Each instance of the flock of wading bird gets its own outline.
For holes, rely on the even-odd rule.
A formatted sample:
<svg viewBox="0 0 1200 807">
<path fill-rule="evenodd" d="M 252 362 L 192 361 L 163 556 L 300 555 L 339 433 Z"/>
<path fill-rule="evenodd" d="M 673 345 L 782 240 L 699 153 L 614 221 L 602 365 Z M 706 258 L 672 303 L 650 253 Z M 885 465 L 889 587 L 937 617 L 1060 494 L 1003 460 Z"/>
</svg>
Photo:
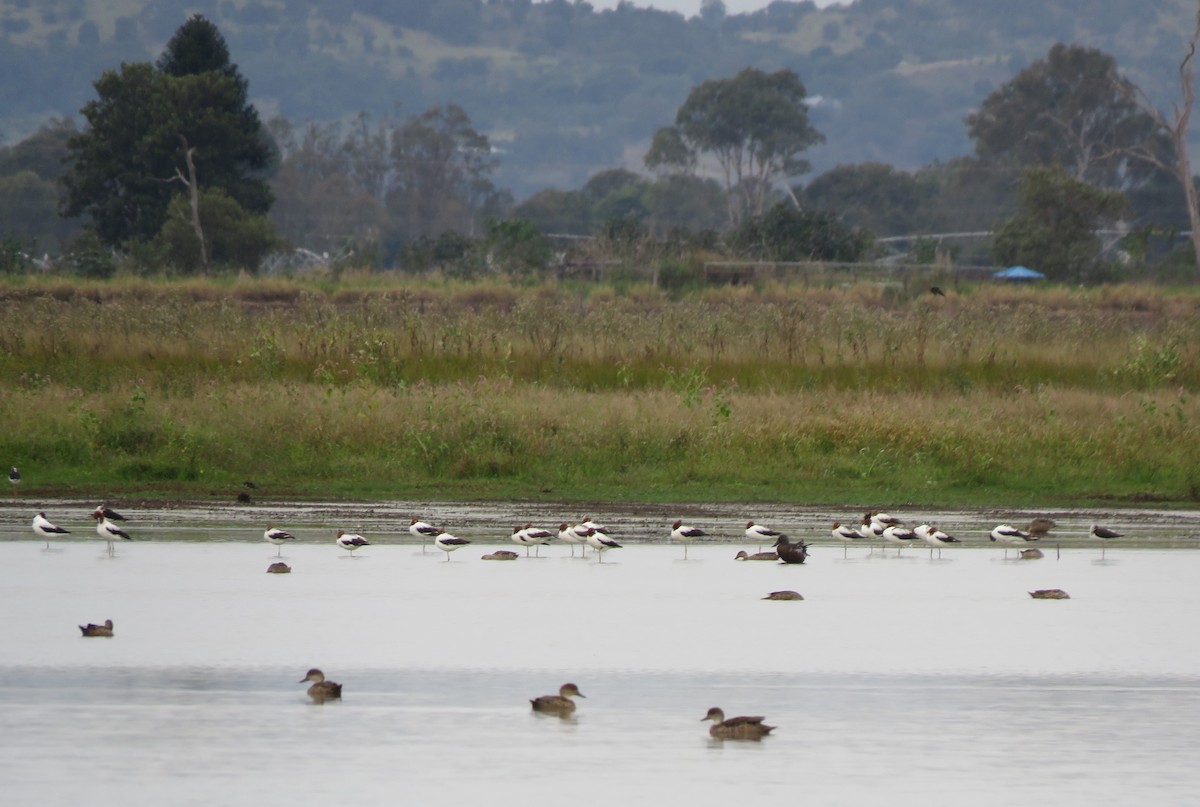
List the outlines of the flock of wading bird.
<svg viewBox="0 0 1200 807">
<path fill-rule="evenodd" d="M 857 528 L 834 522 L 829 534 L 845 545 L 877 541 L 896 547 L 898 555 L 907 546 L 927 544 L 931 553 L 962 542 L 926 522 L 909 530 L 901 519 L 874 510 L 865 514 Z M 511 542 L 525 549 L 525 556 L 557 541 L 570 547 L 572 558 L 578 545 L 582 559 L 590 546 L 601 563 L 605 552 L 622 546 L 609 535 L 610 530 L 588 517 L 575 524 L 562 523 L 557 532 L 528 525 L 513 527 Z M 759 544 L 759 551 L 753 554 L 740 550 L 734 559 L 799 564 L 806 562 L 809 544 L 791 539 L 788 535 L 752 521 L 745 523 L 744 539 Z M 776 727 L 765 724 L 763 716 L 738 716 L 727 718 L 719 707 L 711 707 L 701 721 L 711 721 L 710 736 L 720 740 L 760 740 Z M 1023 530 L 1003 523 L 990 530 L 989 541 L 1008 547 L 1026 547 L 1046 537 L 1058 524 L 1047 518 L 1036 518 Z M 412 518 L 408 532 L 422 541 L 423 552 L 430 542 L 450 559 L 451 553 L 472 543 L 418 518 Z M 576 711 L 575 698 L 586 697 L 575 683 L 563 683 L 557 695 L 543 695 L 530 700 L 532 711 L 567 718 Z M 103 504 L 91 512 L 98 536 L 106 541 L 110 556 L 117 540 L 132 540 L 131 536 L 113 522 L 126 521 L 125 517 Z M 298 683 L 311 683 L 306 693 L 317 705 L 342 698 L 343 685 L 326 679 L 321 669 L 313 668 Z M 688 544 L 709 534 L 679 520 L 673 522 L 669 538 L 682 544 L 686 560 Z M 47 541 L 71 533 L 51 523 L 41 511 L 33 519 L 32 530 Z M 351 554 L 370 543 L 364 536 L 337 529 L 335 543 Z M 282 546 L 297 540 L 290 532 L 268 525 L 262 537 L 278 548 L 277 556 L 282 557 Z M 83 637 L 113 637 L 113 621 L 108 619 L 102 624 L 79 625 Z M 1106 541 L 1124 536 L 1106 527 L 1093 524 L 1088 535 Z M 1070 599 L 1062 589 L 1045 589 L 1028 593 L 1037 599 Z M 516 560 L 521 556 L 512 550 L 497 550 L 481 556 L 487 560 Z M 796 591 L 775 591 L 762 599 L 776 600 L 803 600 Z M 1037 548 L 1023 548 L 1018 556 L 1022 559 L 1042 558 L 1044 554 Z M 275 562 L 267 570 L 275 574 L 292 571 L 285 563 Z M 761 551 L 763 543 L 774 540 L 772 552 Z"/>
</svg>

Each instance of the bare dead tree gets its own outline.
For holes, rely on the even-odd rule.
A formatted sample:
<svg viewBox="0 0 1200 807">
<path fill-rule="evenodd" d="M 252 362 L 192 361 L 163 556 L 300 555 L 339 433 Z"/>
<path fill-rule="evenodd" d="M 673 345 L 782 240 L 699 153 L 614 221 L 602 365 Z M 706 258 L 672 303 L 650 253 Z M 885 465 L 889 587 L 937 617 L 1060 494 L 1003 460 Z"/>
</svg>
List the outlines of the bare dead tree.
<svg viewBox="0 0 1200 807">
<path fill-rule="evenodd" d="M 1200 2 L 1198 2 L 1194 27 L 1184 56 L 1179 67 L 1181 99 L 1173 105 L 1172 115 L 1169 119 L 1149 98 L 1139 87 L 1133 99 L 1143 111 L 1154 119 L 1170 136 L 1174 149 L 1173 159 L 1169 162 L 1164 160 L 1162 156 L 1149 149 L 1137 149 L 1130 155 L 1148 163 L 1176 177 L 1184 192 L 1190 226 L 1190 237 L 1193 248 L 1198 277 L 1200 277 L 1200 208 L 1188 153 L 1187 142 L 1191 115 L 1195 99 L 1194 85 L 1193 62 L 1200 39 Z"/>
<path fill-rule="evenodd" d="M 189 147 L 187 139 L 183 134 L 178 135 L 182 144 L 188 173 L 187 177 L 176 167 L 176 175 L 170 181 L 178 181 L 184 184 L 189 190 L 192 228 L 199 242 L 202 271 L 207 272 L 208 264 L 207 249 L 199 213 L 199 192 L 193 156 L 195 148 Z"/>
</svg>

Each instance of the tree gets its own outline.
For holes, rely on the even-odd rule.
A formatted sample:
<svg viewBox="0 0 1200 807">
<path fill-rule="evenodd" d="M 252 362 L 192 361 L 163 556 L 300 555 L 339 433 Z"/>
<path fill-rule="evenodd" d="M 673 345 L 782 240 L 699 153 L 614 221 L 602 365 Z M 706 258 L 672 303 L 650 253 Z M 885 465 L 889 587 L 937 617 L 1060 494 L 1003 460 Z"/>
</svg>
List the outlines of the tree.
<svg viewBox="0 0 1200 807">
<path fill-rule="evenodd" d="M 391 156 L 396 180 L 388 199 L 389 208 L 409 236 L 430 236 L 452 228 L 473 235 L 479 222 L 495 214 L 503 198 L 489 179 L 497 164 L 487 137 L 474 129 L 467 114 L 458 106 L 434 106 L 393 131 Z"/>
<path fill-rule="evenodd" d="M 123 64 L 119 70 L 108 70 L 94 83 L 98 97 L 81 109 L 88 126 L 68 141 L 68 169 L 62 180 L 67 192 L 62 211 L 67 215 L 89 214 L 99 238 L 112 247 L 151 240 L 164 225 L 171 200 L 186 189 L 172 180 L 186 171 L 187 150 L 192 149 L 197 180 L 203 188 L 219 188 L 247 212 L 264 214 L 273 200 L 265 178 L 275 159 L 253 108 L 247 103 L 247 84 L 228 61 L 228 52 L 214 27 L 201 17 L 194 17 L 182 27 L 159 62 L 172 73 L 146 63 Z"/>
<path fill-rule="evenodd" d="M 151 246 L 159 258 L 179 270 L 193 272 L 206 269 L 210 256 L 212 265 L 255 271 L 265 255 L 280 246 L 280 241 L 270 221 L 263 215 L 248 215 L 240 205 L 219 188 L 208 188 L 199 192 L 196 209 L 203 224 L 204 239 L 210 251 L 210 255 L 198 248 L 196 232 L 192 221 L 193 207 L 187 198 L 178 194 L 170 203 L 166 221 Z"/>
<path fill-rule="evenodd" d="M 1179 75 L 1181 100 L 1174 105 L 1173 113 L 1169 118 L 1154 105 L 1145 94 L 1138 90 L 1129 97 L 1169 135 L 1173 148 L 1173 159 L 1165 159 L 1161 151 L 1150 149 L 1139 149 L 1136 156 L 1146 162 L 1174 176 L 1183 190 L 1190 228 L 1190 236 L 1197 273 L 1200 277 L 1200 205 L 1187 147 L 1190 119 L 1195 98 L 1194 87 L 1193 61 L 1200 38 L 1200 4 L 1198 4 L 1193 30 L 1178 70 Z"/>
<path fill-rule="evenodd" d="M 903 235 L 919 231 L 928 220 L 927 206 L 934 190 L 928 185 L 920 183 L 913 175 L 883 163 L 869 162 L 856 165 L 842 165 L 828 171 L 815 179 L 800 192 L 800 198 L 804 204 L 836 214 L 849 225 L 868 229 L 882 236 Z"/>
<path fill-rule="evenodd" d="M 722 174 L 728 197 L 730 225 L 736 225 L 749 215 L 762 215 L 773 184 L 777 179 L 797 176 L 809 171 L 809 164 L 799 156 L 810 147 L 824 141 L 824 136 L 809 124 L 805 87 L 794 72 L 785 69 L 771 74 L 749 67 L 731 79 L 708 80 L 692 90 L 677 114 L 674 126 L 657 131 L 645 164 L 650 168 L 665 166 L 686 170 L 701 154 L 714 157 Z"/>
<path fill-rule="evenodd" d="M 856 262 L 862 259 L 871 246 L 872 239 L 868 233 L 845 227 L 832 215 L 826 212 L 797 210 L 791 202 L 777 204 L 764 214 L 747 220 L 728 237 L 727 241 L 737 254 L 753 259 L 771 261 L 829 261 Z"/>
<path fill-rule="evenodd" d="M 966 123 L 978 155 L 987 159 L 1012 159 L 1023 165 L 1061 165 L 1073 179 L 1101 187 L 1125 189 L 1146 182 L 1156 169 L 1151 161 L 1130 158 L 1134 152 L 1157 155 L 1158 160 L 1170 161 L 1173 148 L 1164 126 L 1136 104 L 1132 82 L 1120 75 L 1115 58 L 1101 51 L 1081 46 L 1058 43 L 1051 48 L 1046 58 L 1033 63 L 985 98 L 979 110 L 967 116 Z"/>
<path fill-rule="evenodd" d="M 1024 263 L 1054 279 L 1081 282 L 1098 264 L 1101 243 L 1094 230 L 1116 221 L 1124 212 L 1127 204 L 1124 195 L 1118 191 L 1103 190 L 1079 181 L 1057 166 L 1047 167 L 1031 166 L 1023 173 L 1020 192 L 1021 208 L 994 234 L 993 252 L 998 262 L 1005 265 Z"/>
</svg>

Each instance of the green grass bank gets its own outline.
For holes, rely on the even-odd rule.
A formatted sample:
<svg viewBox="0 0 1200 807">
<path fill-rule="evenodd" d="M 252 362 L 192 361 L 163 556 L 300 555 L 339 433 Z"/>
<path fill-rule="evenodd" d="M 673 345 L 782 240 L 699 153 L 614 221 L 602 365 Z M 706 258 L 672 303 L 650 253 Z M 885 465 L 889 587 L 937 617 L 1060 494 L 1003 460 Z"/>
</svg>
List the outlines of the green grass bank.
<svg viewBox="0 0 1200 807">
<path fill-rule="evenodd" d="M 1200 502 L 1200 413 L 1193 393 L 1200 385 L 1200 298 L 1192 291 L 1130 286 L 1075 290 L 983 286 L 947 296 L 903 296 L 884 286 L 723 288 L 674 297 L 650 287 L 581 287 L 403 279 L 373 274 L 336 283 L 246 279 L 82 283 L 11 279 L 0 282 L 0 463 L 22 468 L 24 494 L 191 497 L 232 494 L 249 478 L 269 497 L 426 498 L 685 501 L 758 500 L 816 504 L 1067 505 Z"/>
</svg>

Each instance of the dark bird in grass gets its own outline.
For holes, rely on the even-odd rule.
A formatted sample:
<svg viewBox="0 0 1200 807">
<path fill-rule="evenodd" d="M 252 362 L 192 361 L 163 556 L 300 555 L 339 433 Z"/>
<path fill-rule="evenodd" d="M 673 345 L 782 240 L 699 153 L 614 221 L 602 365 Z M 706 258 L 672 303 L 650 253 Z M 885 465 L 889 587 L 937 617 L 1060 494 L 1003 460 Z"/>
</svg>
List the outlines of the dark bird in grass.
<svg viewBox="0 0 1200 807">
<path fill-rule="evenodd" d="M 247 504 L 251 503 L 251 495 L 244 491 L 240 491 L 237 495 L 236 499 L 238 503 L 243 504 Z"/>
<path fill-rule="evenodd" d="M 107 619 L 102 625 L 92 624 L 84 625 L 79 626 L 83 637 L 113 637 L 113 623 L 111 619 Z"/>
<path fill-rule="evenodd" d="M 763 725 L 764 716 L 737 716 L 726 719 L 722 710 L 718 707 L 711 707 L 700 722 L 712 720 L 713 724 L 709 730 L 711 737 L 721 739 L 759 740 L 777 727 Z"/>
<path fill-rule="evenodd" d="M 21 480 L 21 476 L 18 467 L 14 466 L 10 468 L 9 476 L 9 480 L 11 484 L 14 497 L 17 495 L 18 490 Z"/>
<path fill-rule="evenodd" d="M 245 488 L 252 490 L 257 489 L 258 486 L 252 480 L 246 480 L 242 483 Z"/>
<path fill-rule="evenodd" d="M 788 564 L 803 564 L 807 558 L 807 545 L 802 542 L 792 543 L 787 535 L 780 535 L 776 541 L 774 547 L 781 561 Z"/>
<path fill-rule="evenodd" d="M 945 297 L 945 293 L 940 287 L 936 286 L 932 286 L 929 290 L 932 295 L 938 296 Z"/>
</svg>

